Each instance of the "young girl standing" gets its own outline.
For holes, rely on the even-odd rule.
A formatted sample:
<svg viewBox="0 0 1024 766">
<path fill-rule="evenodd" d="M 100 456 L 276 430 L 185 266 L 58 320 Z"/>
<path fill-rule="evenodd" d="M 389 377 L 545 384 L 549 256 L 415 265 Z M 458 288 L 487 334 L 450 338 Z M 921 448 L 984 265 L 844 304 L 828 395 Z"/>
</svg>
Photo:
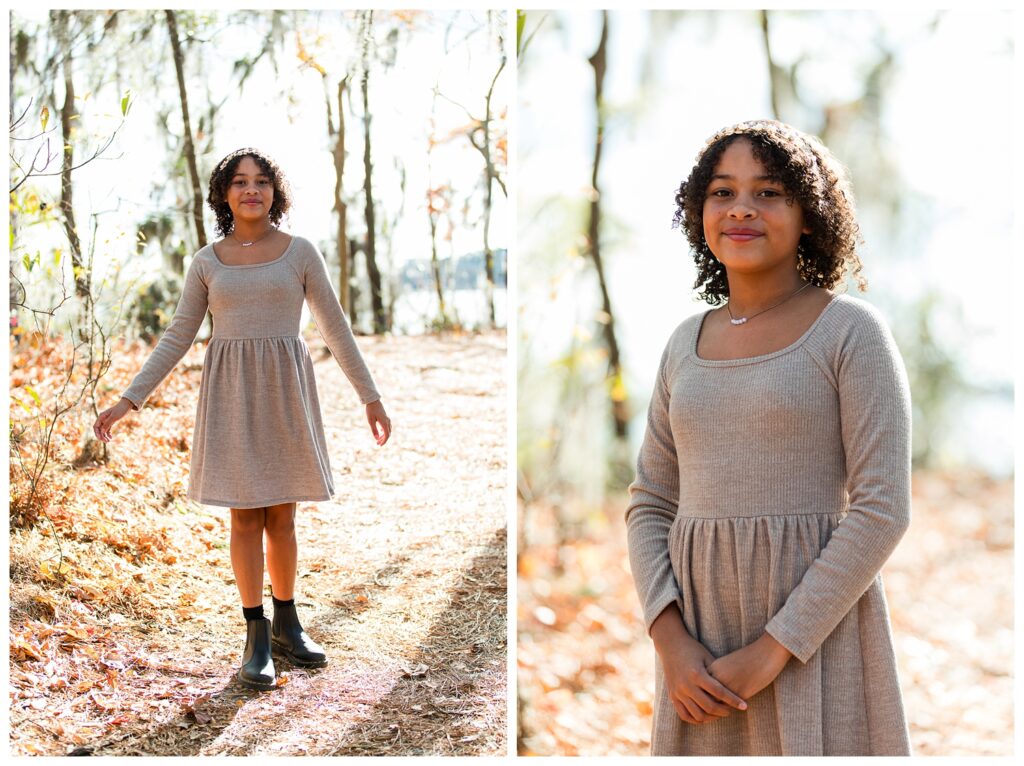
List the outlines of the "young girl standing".
<svg viewBox="0 0 1024 766">
<path fill-rule="evenodd" d="M 846 172 L 818 140 L 776 121 L 753 121 L 725 129 L 710 139 L 677 195 L 677 217 L 694 252 L 701 298 L 717 308 L 687 319 L 673 333 L 662 356 L 626 517 L 632 570 L 657 658 L 652 754 L 659 755 L 909 755 L 909 742 L 880 570 L 906 530 L 910 512 L 910 399 L 905 369 L 890 332 L 878 311 L 862 300 L 832 292 L 847 270 L 859 279 L 858 231 Z"/>
<path fill-rule="evenodd" d="M 188 497 L 202 504 L 231 508 L 231 559 L 248 633 L 237 678 L 242 685 L 259 691 L 276 688 L 273 652 L 299 667 L 321 667 L 327 664 L 327 652 L 302 629 L 295 607 L 294 594 L 298 553 L 294 522 L 297 502 L 330 500 L 334 488 L 312 360 L 301 332 L 302 307 L 307 302 L 322 336 L 361 400 L 371 432 L 379 445 L 387 443 L 392 425 L 329 279 L 324 258 L 308 240 L 282 232 L 277 226 L 290 207 L 290 189 L 277 163 L 256 149 L 245 148 L 225 156 L 211 174 L 208 200 L 223 239 L 199 249 L 192 260 L 174 317 L 149 358 L 116 405 L 100 413 L 93 429 L 98 439 L 111 441 L 113 425 L 130 411 L 139 409 L 190 348 L 209 309 L 214 317 L 214 330 L 205 354 L 193 435 Z M 266 566 L 272 585 L 273 621 L 264 618 L 264 536 L 266 540 Z"/>
</svg>

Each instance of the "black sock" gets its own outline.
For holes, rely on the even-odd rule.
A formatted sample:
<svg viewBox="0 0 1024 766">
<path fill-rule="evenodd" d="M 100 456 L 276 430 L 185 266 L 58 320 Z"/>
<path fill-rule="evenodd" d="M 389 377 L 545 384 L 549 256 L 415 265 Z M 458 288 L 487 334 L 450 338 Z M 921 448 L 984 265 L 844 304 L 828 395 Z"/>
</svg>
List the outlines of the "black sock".
<svg viewBox="0 0 1024 766">
<path fill-rule="evenodd" d="M 286 601 L 280 600 L 272 595 L 272 599 L 273 605 L 275 609 L 283 607 L 290 606 L 294 605 L 294 598 L 290 599 Z"/>
<path fill-rule="evenodd" d="M 263 605 L 261 604 L 254 607 L 243 607 L 243 615 L 247 621 L 258 620 L 264 619 L 264 612 Z"/>
</svg>

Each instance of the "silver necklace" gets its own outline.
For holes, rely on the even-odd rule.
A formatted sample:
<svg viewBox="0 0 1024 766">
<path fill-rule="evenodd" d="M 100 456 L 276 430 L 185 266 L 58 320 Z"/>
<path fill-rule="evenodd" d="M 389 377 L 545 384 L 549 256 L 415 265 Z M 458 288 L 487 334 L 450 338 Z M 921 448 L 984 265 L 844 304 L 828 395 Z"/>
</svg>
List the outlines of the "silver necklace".
<svg viewBox="0 0 1024 766">
<path fill-rule="evenodd" d="M 274 230 L 273 227 L 269 227 L 267 231 L 263 235 L 256 239 L 251 241 L 246 242 L 242 242 L 232 231 L 231 236 L 243 247 L 249 247 L 260 241 L 267 236 Z"/>
<path fill-rule="evenodd" d="M 752 315 L 738 318 L 733 317 L 731 310 L 731 302 L 726 304 L 727 310 L 730 316 L 730 322 L 734 325 L 740 325 L 745 323 L 749 320 L 772 309 L 781 305 L 792 298 L 807 287 L 811 286 L 811 282 L 807 282 L 801 287 L 779 302 Z"/>
</svg>

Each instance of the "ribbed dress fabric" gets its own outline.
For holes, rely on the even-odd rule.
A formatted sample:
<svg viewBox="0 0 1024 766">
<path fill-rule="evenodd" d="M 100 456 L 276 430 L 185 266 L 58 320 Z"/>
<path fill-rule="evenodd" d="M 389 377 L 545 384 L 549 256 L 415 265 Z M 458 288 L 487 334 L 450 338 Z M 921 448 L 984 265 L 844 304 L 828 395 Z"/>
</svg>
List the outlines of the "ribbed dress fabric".
<svg viewBox="0 0 1024 766">
<path fill-rule="evenodd" d="M 194 341 L 209 307 L 214 319 L 214 333 L 206 349 L 198 397 L 191 455 L 188 497 L 202 504 L 238 508 L 253 508 L 288 502 L 330 500 L 334 489 L 312 360 L 299 330 L 304 299 L 329 348 L 364 405 L 380 398 L 330 281 L 323 256 L 308 240 L 294 236 L 283 254 L 272 262 L 244 265 L 222 264 L 210 244 L 197 251 L 186 274 L 183 292 L 169 326 L 137 376 L 123 394 L 138 410 L 177 364 Z"/>
<path fill-rule="evenodd" d="M 877 310 L 861 299 L 836 294 L 798 341 L 773 353 L 737 360 L 708 360 L 697 357 L 697 338 L 707 312 L 688 318 L 673 332 L 662 357 L 626 515 L 631 566 L 647 629 L 669 604 L 677 604 L 687 631 L 717 658 L 747 645 L 767 631 L 794 655 L 774 682 L 747 701 L 749 708 L 707 724 L 682 723 L 665 693 L 661 662 L 657 657 L 652 755 L 899 755 L 911 752 L 880 570 L 910 524 L 910 395 L 905 369 L 891 333 Z"/>
</svg>

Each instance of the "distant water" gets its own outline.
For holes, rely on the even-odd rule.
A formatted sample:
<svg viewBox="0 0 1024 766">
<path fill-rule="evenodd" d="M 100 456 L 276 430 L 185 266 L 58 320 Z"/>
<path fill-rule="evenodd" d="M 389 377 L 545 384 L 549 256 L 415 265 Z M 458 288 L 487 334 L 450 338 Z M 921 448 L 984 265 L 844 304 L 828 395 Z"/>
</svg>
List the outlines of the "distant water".
<svg viewBox="0 0 1024 766">
<path fill-rule="evenodd" d="M 429 330 L 432 323 L 438 315 L 438 305 L 436 293 L 431 290 L 405 290 L 395 303 L 394 332 L 408 334 L 421 334 Z M 464 328 L 473 329 L 478 327 L 483 328 L 487 323 L 487 307 L 484 291 L 479 289 L 457 289 L 446 294 L 446 300 L 449 305 L 449 314 L 453 320 L 457 317 L 458 321 Z M 500 327 L 506 326 L 506 289 L 495 289 L 494 296 L 496 324 Z"/>
</svg>

